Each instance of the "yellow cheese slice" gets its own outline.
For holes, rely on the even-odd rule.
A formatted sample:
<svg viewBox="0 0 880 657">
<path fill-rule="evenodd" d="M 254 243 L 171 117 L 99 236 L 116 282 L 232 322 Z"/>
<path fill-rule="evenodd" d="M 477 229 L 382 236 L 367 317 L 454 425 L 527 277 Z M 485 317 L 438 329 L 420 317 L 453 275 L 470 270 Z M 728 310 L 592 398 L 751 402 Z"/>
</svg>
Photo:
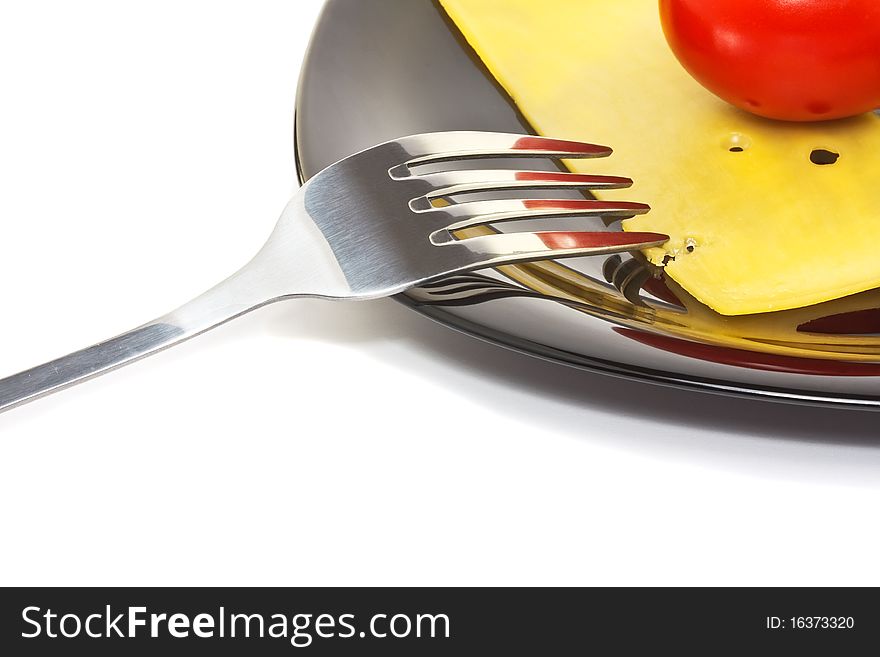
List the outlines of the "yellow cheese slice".
<svg viewBox="0 0 880 657">
<path fill-rule="evenodd" d="M 444 9 L 538 134 L 605 144 L 615 149 L 610 159 L 569 161 L 574 172 L 621 174 L 635 179 L 633 188 L 596 195 L 650 203 L 651 214 L 624 221 L 624 230 L 659 232 L 672 236 L 667 244 L 645 254 L 696 298 L 724 315 L 757 313 L 805 306 L 880 286 L 880 116 L 873 114 L 823 123 L 785 123 L 753 116 L 722 102 L 690 77 L 673 56 L 662 35 L 656 0 L 440 0 Z M 835 164 L 814 165 L 810 154 L 821 149 L 840 154 Z"/>
</svg>

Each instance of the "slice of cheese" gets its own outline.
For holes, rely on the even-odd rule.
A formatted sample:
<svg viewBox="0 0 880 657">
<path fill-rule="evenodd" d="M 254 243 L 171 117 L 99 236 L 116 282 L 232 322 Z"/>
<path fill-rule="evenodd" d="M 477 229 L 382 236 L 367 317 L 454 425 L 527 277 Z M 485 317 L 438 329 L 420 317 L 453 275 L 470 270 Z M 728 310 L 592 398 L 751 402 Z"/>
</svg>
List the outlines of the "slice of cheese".
<svg viewBox="0 0 880 657">
<path fill-rule="evenodd" d="M 605 144 L 615 149 L 610 159 L 569 161 L 572 171 L 626 175 L 636 181 L 632 189 L 601 193 L 597 196 L 650 203 L 651 214 L 624 221 L 624 230 L 666 233 L 672 238 L 665 246 L 649 250 L 646 255 L 696 298 L 722 314 L 737 315 L 801 307 L 880 286 L 880 115 L 870 114 L 839 121 L 807 124 L 779 122 L 753 116 L 721 101 L 693 80 L 676 61 L 662 34 L 656 0 L 440 0 L 445 10 L 538 134 Z M 841 155 L 835 164 L 814 165 L 810 153 L 820 148 Z"/>
</svg>

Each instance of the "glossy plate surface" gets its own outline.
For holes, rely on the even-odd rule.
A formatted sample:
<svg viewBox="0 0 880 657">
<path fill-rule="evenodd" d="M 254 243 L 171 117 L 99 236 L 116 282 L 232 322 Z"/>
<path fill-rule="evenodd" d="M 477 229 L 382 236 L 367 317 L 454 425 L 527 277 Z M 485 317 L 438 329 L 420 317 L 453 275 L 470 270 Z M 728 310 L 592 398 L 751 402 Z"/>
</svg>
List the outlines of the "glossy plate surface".
<svg viewBox="0 0 880 657">
<path fill-rule="evenodd" d="M 880 292 L 873 291 L 803 309 L 742 317 L 721 317 L 648 268 L 640 258 L 613 256 L 507 267 L 480 275 L 461 276 L 397 297 L 410 307 L 445 324 L 499 344 L 570 365 L 646 381 L 693 389 L 805 403 L 880 409 Z M 329 0 L 315 31 L 300 80 L 296 122 L 296 152 L 300 176 L 306 179 L 336 160 L 374 144 L 408 134 L 445 130 L 532 132 L 432 0 Z M 588 227 L 618 230 L 617 225 L 583 221 Z M 521 164 L 514 160 L 504 164 L 513 168 Z"/>
</svg>

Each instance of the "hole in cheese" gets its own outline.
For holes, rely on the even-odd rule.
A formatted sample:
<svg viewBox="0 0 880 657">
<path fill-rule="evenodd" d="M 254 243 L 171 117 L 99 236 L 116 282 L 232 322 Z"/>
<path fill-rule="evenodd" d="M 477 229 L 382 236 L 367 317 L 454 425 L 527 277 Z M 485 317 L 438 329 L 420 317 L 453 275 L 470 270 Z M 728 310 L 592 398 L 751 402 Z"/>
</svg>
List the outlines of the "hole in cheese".
<svg viewBox="0 0 880 657">
<path fill-rule="evenodd" d="M 840 156 L 838 153 L 825 149 L 814 149 L 810 155 L 810 161 L 817 165 L 830 165 L 836 163 Z"/>
<path fill-rule="evenodd" d="M 751 146 L 751 139 L 744 134 L 737 132 L 730 133 L 723 141 L 722 144 L 728 151 L 736 153 L 743 152 Z"/>
</svg>

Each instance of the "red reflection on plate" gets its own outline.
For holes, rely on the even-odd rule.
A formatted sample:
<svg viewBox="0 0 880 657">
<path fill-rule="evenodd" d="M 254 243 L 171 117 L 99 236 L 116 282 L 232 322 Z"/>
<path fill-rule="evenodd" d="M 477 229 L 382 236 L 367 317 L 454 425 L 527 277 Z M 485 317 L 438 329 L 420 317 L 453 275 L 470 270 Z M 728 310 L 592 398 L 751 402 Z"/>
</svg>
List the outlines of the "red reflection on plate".
<svg viewBox="0 0 880 657">
<path fill-rule="evenodd" d="M 798 326 L 797 331 L 826 334 L 848 334 L 853 335 L 880 334 L 880 309 L 868 309 L 832 315 L 812 320 Z"/>
<path fill-rule="evenodd" d="M 646 345 L 688 357 L 726 365 L 768 371 L 801 374 L 832 376 L 880 376 L 880 364 L 850 362 L 797 357 L 764 353 L 706 344 L 620 327 L 613 327 L 616 333 Z"/>
<path fill-rule="evenodd" d="M 685 308 L 684 304 L 677 297 L 668 287 L 664 279 L 651 277 L 642 285 L 642 289 L 659 299 L 681 308 Z"/>
</svg>

